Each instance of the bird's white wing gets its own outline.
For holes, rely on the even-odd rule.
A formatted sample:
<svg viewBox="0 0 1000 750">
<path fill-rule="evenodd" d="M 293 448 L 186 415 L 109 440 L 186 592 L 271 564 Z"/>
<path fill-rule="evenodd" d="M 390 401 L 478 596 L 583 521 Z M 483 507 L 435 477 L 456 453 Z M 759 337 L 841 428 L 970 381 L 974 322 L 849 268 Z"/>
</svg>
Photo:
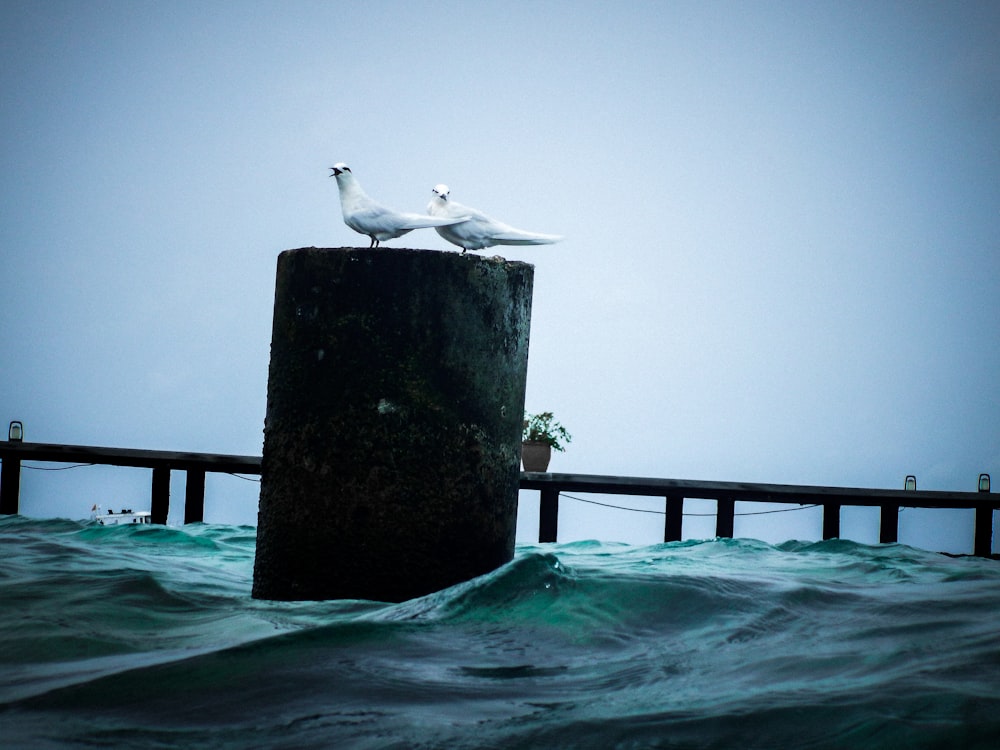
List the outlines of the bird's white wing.
<svg viewBox="0 0 1000 750">
<path fill-rule="evenodd" d="M 562 236 L 523 231 L 496 220 L 480 211 L 447 199 L 448 191 L 447 186 L 438 184 L 433 191 L 439 196 L 432 200 L 427 208 L 429 214 L 436 216 L 466 216 L 467 220 L 455 225 L 440 228 L 436 230 L 444 239 L 467 250 L 483 249 L 495 245 L 525 245 L 550 244 L 561 240 Z"/>
<path fill-rule="evenodd" d="M 401 223 L 398 228 L 412 230 L 412 229 L 454 225 L 468 220 L 469 216 L 465 215 L 461 215 L 456 217 L 433 217 L 425 214 L 409 213 L 400 213 L 395 215 Z"/>
<path fill-rule="evenodd" d="M 386 233 L 449 225 L 464 221 L 464 217 L 433 217 L 416 213 L 398 212 L 375 203 L 371 202 L 362 209 L 353 211 L 349 214 L 345 214 L 345 223 L 357 231 L 364 233 Z"/>
</svg>

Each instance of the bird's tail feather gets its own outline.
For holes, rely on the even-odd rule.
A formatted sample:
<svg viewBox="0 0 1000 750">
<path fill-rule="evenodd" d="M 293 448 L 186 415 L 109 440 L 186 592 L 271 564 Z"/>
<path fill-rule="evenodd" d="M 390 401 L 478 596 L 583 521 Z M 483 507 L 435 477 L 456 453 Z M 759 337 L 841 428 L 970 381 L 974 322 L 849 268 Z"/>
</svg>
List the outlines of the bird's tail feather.
<svg viewBox="0 0 1000 750">
<path fill-rule="evenodd" d="M 492 239 L 496 244 L 509 245 L 526 245 L 551 244 L 563 240 L 562 236 L 523 232 L 513 232 L 494 235 Z"/>
</svg>

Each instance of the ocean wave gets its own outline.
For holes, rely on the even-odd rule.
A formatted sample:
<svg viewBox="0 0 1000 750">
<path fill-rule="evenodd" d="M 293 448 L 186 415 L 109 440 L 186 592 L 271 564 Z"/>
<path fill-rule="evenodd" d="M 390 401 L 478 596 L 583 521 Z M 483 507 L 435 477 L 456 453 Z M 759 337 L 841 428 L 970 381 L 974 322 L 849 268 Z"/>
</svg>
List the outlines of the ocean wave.
<svg viewBox="0 0 1000 750">
<path fill-rule="evenodd" d="M 991 747 L 1000 730 L 1000 647 L 992 615 L 1000 605 L 1000 568 L 994 560 L 954 558 L 895 545 L 865 545 L 837 540 L 770 545 L 752 540 L 704 540 L 636 547 L 593 542 L 520 546 L 512 562 L 484 576 L 408 602 L 265 602 L 250 598 L 255 537 L 252 528 L 200 524 L 174 529 L 134 529 L 16 518 L 0 520 L 5 560 L 0 583 L 0 718 L 13 744 L 113 744 L 124 747 L 511 747 Z"/>
</svg>

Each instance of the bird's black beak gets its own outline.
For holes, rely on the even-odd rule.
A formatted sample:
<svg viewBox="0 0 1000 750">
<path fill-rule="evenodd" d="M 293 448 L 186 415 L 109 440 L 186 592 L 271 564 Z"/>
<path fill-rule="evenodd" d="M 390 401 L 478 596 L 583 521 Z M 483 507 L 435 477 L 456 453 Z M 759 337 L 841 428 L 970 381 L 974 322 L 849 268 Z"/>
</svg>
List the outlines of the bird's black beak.
<svg viewBox="0 0 1000 750">
<path fill-rule="evenodd" d="M 343 170 L 341 170 L 336 167 L 331 167 L 332 173 L 329 177 L 334 177 L 342 173 Z"/>
</svg>

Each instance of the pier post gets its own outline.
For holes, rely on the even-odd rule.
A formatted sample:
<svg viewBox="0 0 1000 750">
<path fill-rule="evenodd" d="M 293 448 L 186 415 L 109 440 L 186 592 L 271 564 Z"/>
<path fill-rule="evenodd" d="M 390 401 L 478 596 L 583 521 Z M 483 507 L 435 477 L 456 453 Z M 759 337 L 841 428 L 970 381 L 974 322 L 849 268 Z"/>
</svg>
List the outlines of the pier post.
<svg viewBox="0 0 1000 750">
<path fill-rule="evenodd" d="M 152 469 L 151 504 L 151 522 L 155 524 L 166 525 L 169 512 L 170 469 L 166 467 L 157 467 Z"/>
<path fill-rule="evenodd" d="M 825 502 L 823 505 L 823 540 L 840 538 L 840 519 L 841 503 Z"/>
<path fill-rule="evenodd" d="M 720 497 L 717 502 L 716 538 L 732 538 L 734 534 L 735 500 L 731 497 Z"/>
<path fill-rule="evenodd" d="M 682 528 L 684 496 L 675 493 L 666 495 L 664 538 L 664 542 L 682 541 Z"/>
<path fill-rule="evenodd" d="M 8 454 L 4 456 L 0 465 L 0 514 L 11 515 L 19 513 L 19 499 L 21 463 L 20 458 Z"/>
<path fill-rule="evenodd" d="M 539 543 L 556 543 L 558 534 L 559 492 L 557 488 L 545 488 L 540 491 L 539 524 Z"/>
<path fill-rule="evenodd" d="M 992 553 L 993 525 L 993 520 L 994 510 L 991 506 L 978 505 L 975 510 L 974 533 L 974 555 L 984 557 L 990 557 Z"/>
<path fill-rule="evenodd" d="M 896 543 L 898 540 L 899 506 L 894 503 L 889 504 L 882 504 L 880 507 L 880 531 L 879 542 L 883 544 Z"/>
<path fill-rule="evenodd" d="M 278 255 L 253 591 L 254 598 L 287 600 L 358 599 L 399 601 L 423 595 L 493 570 L 513 558 L 533 270 L 529 264 L 451 252 L 378 248 L 299 249 Z"/>
<path fill-rule="evenodd" d="M 185 502 L 184 524 L 202 522 L 204 518 L 204 498 L 206 473 L 204 469 L 189 468 L 186 473 Z"/>
</svg>

